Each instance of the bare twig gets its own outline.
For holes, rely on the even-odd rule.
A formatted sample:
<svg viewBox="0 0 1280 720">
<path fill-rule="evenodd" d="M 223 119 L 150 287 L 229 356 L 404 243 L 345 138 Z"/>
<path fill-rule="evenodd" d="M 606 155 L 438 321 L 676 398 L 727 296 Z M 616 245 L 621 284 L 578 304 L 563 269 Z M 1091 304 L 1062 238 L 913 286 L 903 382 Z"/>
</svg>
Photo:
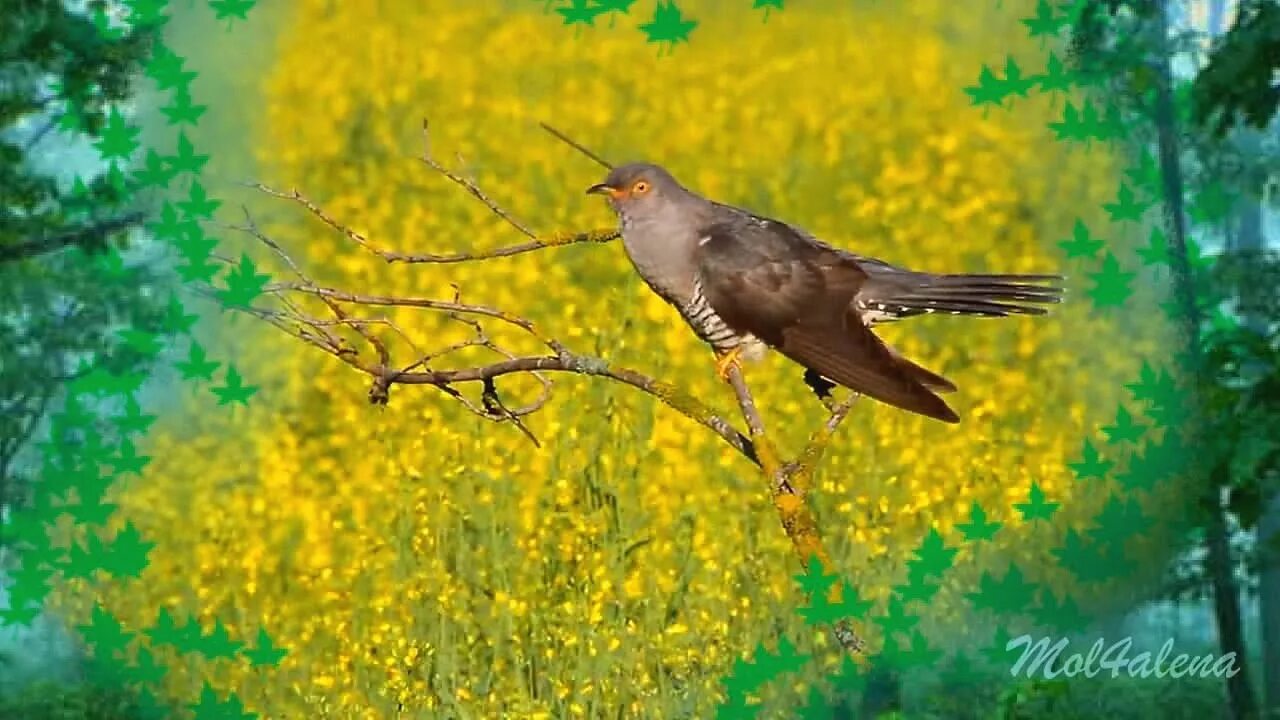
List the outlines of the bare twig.
<svg viewBox="0 0 1280 720">
<path fill-rule="evenodd" d="M 296 190 L 284 191 L 273 188 L 262 183 L 248 183 L 247 185 L 266 194 L 295 202 L 330 227 L 342 233 L 349 239 L 389 263 L 422 264 L 456 264 L 475 261 L 510 257 L 548 248 L 587 243 L 601 244 L 611 242 L 620 236 L 615 229 L 604 229 L 570 233 L 554 233 L 544 238 L 534 237 L 532 241 L 485 251 L 471 251 L 446 254 L 398 252 L 375 247 L 364 235 L 338 222 L 311 200 Z"/>
</svg>

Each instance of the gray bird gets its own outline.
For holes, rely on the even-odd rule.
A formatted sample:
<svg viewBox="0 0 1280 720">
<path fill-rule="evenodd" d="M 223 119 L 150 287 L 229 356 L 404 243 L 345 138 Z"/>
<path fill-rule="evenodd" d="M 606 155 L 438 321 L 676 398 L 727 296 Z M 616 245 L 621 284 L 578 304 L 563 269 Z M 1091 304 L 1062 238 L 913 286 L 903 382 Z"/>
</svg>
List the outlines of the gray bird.
<svg viewBox="0 0 1280 720">
<path fill-rule="evenodd" d="M 716 370 L 721 379 L 742 359 L 756 359 L 771 347 L 806 369 L 806 379 L 814 375 L 893 406 L 952 424 L 960 419 L 937 393 L 956 391 L 955 384 L 899 355 L 871 332 L 874 325 L 929 313 L 993 317 L 1047 314 L 1040 305 L 1061 302 L 1060 275 L 935 274 L 914 271 L 832 247 L 798 227 L 704 198 L 682 186 L 667 170 L 653 164 L 632 163 L 613 168 L 604 181 L 588 188 L 587 193 L 604 195 L 620 219 L 623 246 L 638 273 L 654 292 L 676 308 L 698 337 L 710 345 L 718 356 Z"/>
</svg>

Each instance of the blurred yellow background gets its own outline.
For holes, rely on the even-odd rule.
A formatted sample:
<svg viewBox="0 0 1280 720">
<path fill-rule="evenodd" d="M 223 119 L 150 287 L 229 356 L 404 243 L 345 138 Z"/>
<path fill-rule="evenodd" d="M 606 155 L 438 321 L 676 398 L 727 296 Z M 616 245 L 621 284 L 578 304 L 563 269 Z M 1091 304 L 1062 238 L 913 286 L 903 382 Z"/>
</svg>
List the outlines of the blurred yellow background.
<svg viewBox="0 0 1280 720">
<path fill-rule="evenodd" d="M 606 381 L 559 375 L 553 402 L 527 422 L 544 446 L 536 450 L 514 427 L 480 421 L 435 389 L 398 387 L 386 409 L 367 404 L 367 379 L 320 352 L 241 317 L 218 343 L 260 393 L 234 414 L 198 396 L 159 423 L 146 476 L 122 489 L 122 514 L 158 544 L 137 592 L 108 587 L 105 602 L 127 625 L 147 623 L 161 606 L 222 621 L 236 638 L 252 639 L 262 625 L 290 654 L 275 670 L 176 661 L 166 683 L 177 697 L 195 697 L 205 676 L 268 718 L 709 718 L 734 659 L 783 633 L 820 661 L 765 695 L 774 709 L 805 693 L 837 659 L 825 634 L 801 624 L 794 557 L 757 473 L 713 435 L 642 393 Z M 1099 205 L 1115 196 L 1114 158 L 1055 142 L 1045 125 L 1062 110 L 1045 99 L 1020 100 L 1014 111 L 974 109 L 961 89 L 1011 51 L 1031 73 L 1044 56 L 1017 20 L 1031 14 L 1031 3 L 807 2 L 762 19 L 744 3 L 688 2 L 680 6 L 701 24 L 668 58 L 633 28 L 652 10 L 640 2 L 613 27 L 567 28 L 539 2 L 296 1 L 280 13 L 256 97 L 241 97 L 236 111 L 252 119 L 238 146 L 219 147 L 213 167 L 252 159 L 254 178 L 282 189 L 298 188 L 383 248 L 428 252 L 491 248 L 523 240 L 484 206 L 419 162 L 422 117 L 431 118 L 433 151 L 444 164 L 469 171 L 490 196 L 541 233 L 611 227 L 608 208 L 582 194 L 604 171 L 536 126 L 545 119 L 611 160 L 661 162 L 697 192 L 802 225 L 833 244 L 930 271 L 1051 272 L 1068 269 L 1055 242 L 1068 236 L 1077 217 L 1105 229 Z M 1082 296 L 1091 284 L 1072 276 L 1070 302 L 1050 318 L 991 321 L 928 317 L 883 330 L 902 352 L 957 382 L 961 426 L 950 427 L 865 401 L 840 430 L 817 477 L 811 501 L 840 572 L 881 605 L 930 525 L 954 543 L 975 499 L 1004 530 L 978 558 L 966 548 L 926 614 L 932 637 L 989 639 L 991 622 L 958 622 L 977 575 L 1020 557 L 1037 579 L 1054 580 L 1041 546 L 1055 531 L 1022 523 L 1012 508 L 1035 482 L 1072 517 L 1096 510 L 1065 468 L 1092 429 L 1111 420 L 1140 361 L 1160 340 L 1150 324 L 1093 317 Z M 283 202 L 256 197 L 250 210 L 320 280 L 352 291 L 449 299 L 456 282 L 466 299 L 523 314 L 572 347 L 678 384 L 737 420 L 732 395 L 714 376 L 711 354 L 633 274 L 619 245 L 568 247 L 476 264 L 390 266 Z M 825 415 L 793 365 L 776 357 L 746 370 L 766 420 L 784 451 L 794 452 Z M 386 310 L 418 346 L 438 348 L 467 336 L 468 328 L 419 311 Z M 229 248 L 247 249 L 282 280 L 287 273 L 262 249 L 224 231 Z M 528 380 L 501 380 L 498 386 L 513 404 L 536 389 Z M 862 628 L 877 647 L 878 626 Z"/>
</svg>

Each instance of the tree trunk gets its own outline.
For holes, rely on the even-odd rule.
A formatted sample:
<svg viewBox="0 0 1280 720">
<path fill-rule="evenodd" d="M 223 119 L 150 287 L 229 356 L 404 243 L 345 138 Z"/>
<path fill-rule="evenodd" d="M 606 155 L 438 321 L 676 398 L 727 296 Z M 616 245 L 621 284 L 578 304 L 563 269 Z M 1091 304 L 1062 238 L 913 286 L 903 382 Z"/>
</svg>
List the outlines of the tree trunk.
<svg viewBox="0 0 1280 720">
<path fill-rule="evenodd" d="M 1265 497 L 1255 536 L 1259 561 L 1259 592 L 1257 605 L 1261 627 L 1262 675 L 1264 694 L 1264 712 L 1280 712 L 1280 558 L 1273 549 L 1273 541 L 1280 536 L 1280 493 Z M 1264 250 L 1263 213 L 1260 182 L 1258 187 L 1251 187 L 1242 200 L 1243 207 L 1238 217 L 1238 226 L 1229 248 L 1230 253 L 1252 254 Z M 1260 135 L 1252 130 L 1240 131 L 1238 141 L 1248 156 L 1255 157 L 1262 144 Z M 1255 315 L 1246 315 L 1244 321 L 1247 326 L 1261 332 L 1265 330 L 1266 319 Z M 1247 284 L 1241 293 L 1246 301 L 1252 284 Z"/>
<path fill-rule="evenodd" d="M 1172 56 L 1169 50 L 1168 0 L 1159 0 L 1153 14 L 1154 28 L 1161 47 L 1158 62 L 1155 116 L 1158 138 L 1159 164 L 1162 176 L 1171 265 L 1173 270 L 1176 298 L 1183 311 L 1183 324 L 1194 373 L 1202 373 L 1200 329 L 1201 323 L 1186 245 L 1187 231 L 1183 200 L 1184 183 L 1182 177 L 1176 115 L 1173 96 Z M 1239 672 L 1225 681 L 1234 720 L 1251 720 L 1258 716 L 1247 668 L 1247 660 L 1241 624 L 1239 590 L 1235 579 L 1228 534 L 1228 524 L 1220 494 L 1222 478 L 1206 467 L 1205 511 L 1209 514 L 1206 525 L 1207 569 L 1211 580 L 1220 649 L 1223 654 L 1234 654 Z M 1203 431 L 1203 413 L 1196 388 L 1187 391 L 1191 402 L 1192 444 Z"/>
</svg>

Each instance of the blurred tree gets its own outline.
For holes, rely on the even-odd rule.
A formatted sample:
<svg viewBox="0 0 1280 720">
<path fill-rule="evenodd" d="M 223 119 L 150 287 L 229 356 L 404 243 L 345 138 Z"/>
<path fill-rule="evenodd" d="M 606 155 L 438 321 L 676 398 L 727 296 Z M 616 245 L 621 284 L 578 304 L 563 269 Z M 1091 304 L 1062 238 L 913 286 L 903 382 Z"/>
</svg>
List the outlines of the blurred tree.
<svg viewBox="0 0 1280 720">
<path fill-rule="evenodd" d="M 132 96 L 131 78 L 138 73 L 155 34 L 155 25 L 127 31 L 114 18 L 121 8 L 101 1 L 67 4 L 58 0 L 1 0 L 0 5 L 0 513 L 22 499 L 20 457 L 38 431 L 46 409 L 62 387 L 92 358 L 126 371 L 148 357 L 118 335 L 123 327 L 154 326 L 163 320 L 168 307 L 157 294 L 159 275 L 122 259 L 129 231 L 142 223 L 145 214 L 128 202 L 133 188 L 117 161 L 125 162 L 137 144 L 118 111 Z M 89 142 L 98 146 L 122 134 L 110 166 L 78 156 Z"/>
<path fill-rule="evenodd" d="M 1265 128 L 1274 116 L 1280 94 L 1273 76 L 1280 63 L 1280 5 L 1273 0 L 1242 0 L 1230 31 L 1220 33 L 1227 7 L 1221 0 L 1208 4 L 1210 51 L 1187 82 L 1174 77 L 1174 56 L 1193 56 L 1202 39 L 1193 32 L 1170 32 L 1170 4 L 1159 0 L 1107 0 L 1085 3 L 1074 38 L 1077 57 L 1087 71 L 1108 73 L 1126 111 L 1145 121 L 1150 131 L 1137 145 L 1156 149 L 1179 308 L 1186 326 L 1198 400 L 1194 423 L 1206 449 L 1196 470 L 1204 485 L 1204 512 L 1198 515 L 1196 536 L 1204 551 L 1189 573 L 1177 569 L 1174 593 L 1212 591 L 1221 651 L 1246 658 L 1240 606 L 1240 585 L 1267 564 L 1241 564 L 1242 554 L 1231 541 L 1257 529 L 1262 538 L 1280 519 L 1262 511 L 1269 493 L 1263 483 L 1276 464 L 1276 441 L 1269 436 L 1280 418 L 1268 374 L 1277 372 L 1274 314 L 1267 316 L 1258 295 L 1273 267 L 1262 250 L 1263 197 L 1273 165 L 1255 128 Z M 1226 252 L 1215 262 L 1203 259 L 1188 235 L 1188 214 L 1207 228 L 1229 227 Z M 1247 672 L 1241 672 L 1227 681 L 1234 717 L 1251 717 L 1257 711 Z M 1280 658 L 1272 657 L 1264 637 L 1266 680 L 1273 703 L 1280 685 Z M 1266 620 L 1276 613 L 1265 591 L 1260 594 L 1265 633 L 1279 630 Z"/>
</svg>

